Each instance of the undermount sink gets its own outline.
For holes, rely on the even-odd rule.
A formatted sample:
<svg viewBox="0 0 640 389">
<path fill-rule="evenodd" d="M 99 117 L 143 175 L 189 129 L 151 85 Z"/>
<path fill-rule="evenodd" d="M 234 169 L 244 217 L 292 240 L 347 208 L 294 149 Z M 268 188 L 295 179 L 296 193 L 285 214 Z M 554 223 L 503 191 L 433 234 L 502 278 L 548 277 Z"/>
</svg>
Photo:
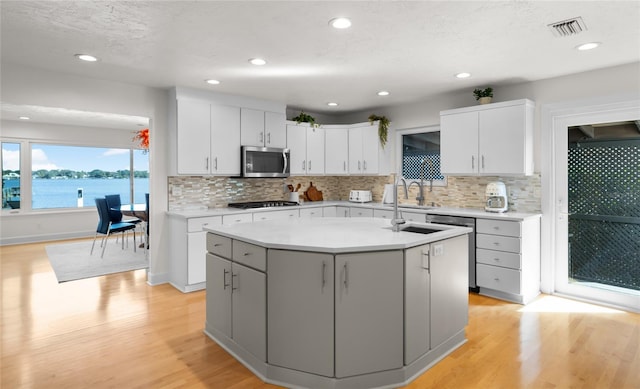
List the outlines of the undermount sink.
<svg viewBox="0 0 640 389">
<path fill-rule="evenodd" d="M 442 230 L 419 226 L 414 225 L 410 225 L 406 227 L 400 229 L 401 232 L 410 232 L 424 234 L 429 234 L 438 232 L 442 231 Z"/>
</svg>

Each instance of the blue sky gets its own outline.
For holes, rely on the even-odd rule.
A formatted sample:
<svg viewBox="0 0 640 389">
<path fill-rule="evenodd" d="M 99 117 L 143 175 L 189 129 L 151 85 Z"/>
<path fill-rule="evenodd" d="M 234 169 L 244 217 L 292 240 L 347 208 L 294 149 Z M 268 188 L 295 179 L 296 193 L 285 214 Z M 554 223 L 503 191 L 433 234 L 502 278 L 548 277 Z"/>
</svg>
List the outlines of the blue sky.
<svg viewBox="0 0 640 389">
<path fill-rule="evenodd" d="M 56 169 L 67 169 L 77 171 L 90 171 L 96 169 L 107 171 L 129 170 L 129 149 L 118 149 L 86 147 L 67 146 L 40 144 L 32 144 L 32 171 L 43 169 L 49 170 Z M 19 170 L 19 159 L 18 144 L 12 143 L 2 143 L 3 170 Z M 148 170 L 148 155 L 144 155 L 141 150 L 136 150 L 134 154 L 135 170 Z"/>
</svg>

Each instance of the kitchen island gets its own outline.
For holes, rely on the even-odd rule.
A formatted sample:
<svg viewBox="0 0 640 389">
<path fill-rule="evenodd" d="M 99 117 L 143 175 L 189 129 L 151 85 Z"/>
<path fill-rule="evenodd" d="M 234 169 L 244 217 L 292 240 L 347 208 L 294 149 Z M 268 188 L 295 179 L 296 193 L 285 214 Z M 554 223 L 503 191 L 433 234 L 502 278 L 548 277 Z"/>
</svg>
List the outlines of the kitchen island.
<svg viewBox="0 0 640 389">
<path fill-rule="evenodd" d="M 213 339 L 264 381 L 289 387 L 330 388 L 357 388 L 392 387 L 406 384 L 465 342 L 468 309 L 467 280 L 468 275 L 467 228 L 423 223 L 409 223 L 423 232 L 393 232 L 387 219 L 367 219 L 322 218 L 318 219 L 277 220 L 247 224 L 207 226 L 206 290 L 207 298 L 205 333 Z"/>
</svg>

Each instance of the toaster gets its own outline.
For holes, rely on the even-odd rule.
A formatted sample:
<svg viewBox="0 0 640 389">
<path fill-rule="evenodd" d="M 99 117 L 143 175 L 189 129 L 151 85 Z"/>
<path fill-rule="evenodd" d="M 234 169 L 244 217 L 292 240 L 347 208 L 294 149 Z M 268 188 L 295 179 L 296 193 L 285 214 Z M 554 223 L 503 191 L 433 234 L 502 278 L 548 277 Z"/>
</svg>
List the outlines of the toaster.
<svg viewBox="0 0 640 389">
<path fill-rule="evenodd" d="M 367 202 L 371 202 L 372 200 L 372 192 L 369 190 L 352 190 L 350 191 L 349 200 L 351 202 L 358 202 L 362 203 Z"/>
</svg>

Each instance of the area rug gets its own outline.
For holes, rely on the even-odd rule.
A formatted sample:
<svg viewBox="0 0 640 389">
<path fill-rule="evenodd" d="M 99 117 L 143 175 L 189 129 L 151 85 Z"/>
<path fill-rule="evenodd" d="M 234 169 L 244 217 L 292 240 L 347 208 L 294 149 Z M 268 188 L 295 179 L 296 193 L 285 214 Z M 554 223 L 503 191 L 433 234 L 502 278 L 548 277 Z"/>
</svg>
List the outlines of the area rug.
<svg viewBox="0 0 640 389">
<path fill-rule="evenodd" d="M 116 243 L 114 238 L 108 241 L 103 259 L 101 255 L 100 239 L 98 239 L 92 255 L 90 255 L 92 240 L 81 242 L 47 245 L 46 250 L 48 257 L 59 283 L 116 273 L 148 268 L 148 262 L 143 248 L 137 248 L 135 254 L 132 246 L 134 242 L 129 241 L 129 247 L 123 250 L 120 242 Z"/>
</svg>

